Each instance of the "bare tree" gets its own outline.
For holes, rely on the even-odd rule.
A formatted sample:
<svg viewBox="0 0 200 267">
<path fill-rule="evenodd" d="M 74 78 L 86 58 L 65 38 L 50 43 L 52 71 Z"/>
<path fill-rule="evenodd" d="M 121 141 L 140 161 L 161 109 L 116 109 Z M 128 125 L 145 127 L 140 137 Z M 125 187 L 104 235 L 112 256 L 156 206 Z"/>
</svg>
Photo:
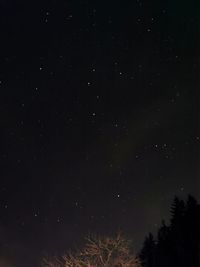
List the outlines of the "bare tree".
<svg viewBox="0 0 200 267">
<path fill-rule="evenodd" d="M 135 256 L 131 254 L 130 249 L 130 242 L 124 238 L 120 233 L 115 238 L 107 237 L 95 238 L 97 237 L 88 237 L 86 240 L 86 244 L 81 251 L 74 254 L 70 253 L 62 257 L 62 262 L 56 261 L 55 263 L 47 262 L 46 263 L 45 267 L 139 267 L 140 265 L 139 260 Z"/>
</svg>

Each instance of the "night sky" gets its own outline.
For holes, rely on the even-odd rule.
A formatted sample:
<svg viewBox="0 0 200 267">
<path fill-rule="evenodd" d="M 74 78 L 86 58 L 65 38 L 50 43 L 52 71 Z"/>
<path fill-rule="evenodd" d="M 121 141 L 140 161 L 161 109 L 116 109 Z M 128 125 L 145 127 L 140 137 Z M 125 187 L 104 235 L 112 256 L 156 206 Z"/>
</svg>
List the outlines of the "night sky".
<svg viewBox="0 0 200 267">
<path fill-rule="evenodd" d="M 41 257 L 49 255 L 59 254 L 68 249 L 80 245 L 85 235 L 92 233 L 109 235 L 121 230 L 132 240 L 136 251 L 140 248 L 146 234 L 150 231 L 155 232 L 163 218 L 168 220 L 170 214 L 169 207 L 175 195 L 185 198 L 190 193 L 200 201 L 200 194 L 198 178 L 198 148 L 200 140 L 198 125 L 198 62 L 199 54 L 197 1 L 173 1 L 145 0 L 121 1 L 59 0 L 28 1 L 0 0 L 0 7 L 0 141 L 0 264 L 4 267 L 36 267 Z"/>
</svg>

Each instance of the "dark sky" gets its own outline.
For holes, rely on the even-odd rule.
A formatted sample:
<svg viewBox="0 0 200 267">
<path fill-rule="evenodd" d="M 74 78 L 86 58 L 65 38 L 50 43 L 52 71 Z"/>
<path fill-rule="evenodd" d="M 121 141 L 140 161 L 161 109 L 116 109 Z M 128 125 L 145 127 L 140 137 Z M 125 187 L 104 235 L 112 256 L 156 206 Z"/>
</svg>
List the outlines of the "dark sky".
<svg viewBox="0 0 200 267">
<path fill-rule="evenodd" d="M 200 200 L 200 193 L 198 179 L 198 149 L 200 136 L 198 132 L 198 46 L 198 16 L 197 1 L 170 1 L 148 0 L 119 1 L 59 0 L 28 1 L 0 0 L 0 7 L 0 141 L 0 264 L 4 267 L 36 267 L 41 256 L 58 254 L 69 248 L 80 245 L 81 240 L 88 232 L 100 234 L 112 234 L 120 229 L 132 240 L 136 250 L 140 247 L 145 235 L 150 231 L 155 232 L 161 220 L 169 218 L 169 207 L 175 194 L 184 198 L 190 193 Z"/>
</svg>

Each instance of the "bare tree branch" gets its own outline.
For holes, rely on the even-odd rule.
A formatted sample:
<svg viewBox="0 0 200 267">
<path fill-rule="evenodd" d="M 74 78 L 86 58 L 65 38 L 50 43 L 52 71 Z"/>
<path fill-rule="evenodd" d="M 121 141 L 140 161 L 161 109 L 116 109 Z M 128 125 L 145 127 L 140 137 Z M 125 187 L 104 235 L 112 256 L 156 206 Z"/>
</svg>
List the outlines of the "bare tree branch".
<svg viewBox="0 0 200 267">
<path fill-rule="evenodd" d="M 131 254 L 130 249 L 130 242 L 127 240 L 119 233 L 115 238 L 105 237 L 98 238 L 94 237 L 90 237 L 90 236 L 86 238 L 86 243 L 82 250 L 74 254 L 70 253 L 62 257 L 62 262 L 57 261 L 53 263 L 51 262 L 46 262 L 46 266 L 45 264 L 44 267 L 140 267 L 140 262 L 135 256 Z"/>
</svg>

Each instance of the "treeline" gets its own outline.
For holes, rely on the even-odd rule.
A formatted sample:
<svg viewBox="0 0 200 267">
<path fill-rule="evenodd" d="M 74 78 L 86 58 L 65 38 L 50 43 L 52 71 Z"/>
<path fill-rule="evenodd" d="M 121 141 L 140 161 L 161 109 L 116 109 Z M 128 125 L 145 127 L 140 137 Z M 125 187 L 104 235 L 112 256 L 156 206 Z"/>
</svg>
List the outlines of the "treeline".
<svg viewBox="0 0 200 267">
<path fill-rule="evenodd" d="M 120 233 L 113 237 L 91 237 L 87 237 L 85 245 L 78 251 L 68 253 L 58 258 L 49 260 L 45 259 L 42 263 L 42 267 L 200 267 L 200 206 L 195 199 L 195 198 L 189 195 L 187 201 L 181 200 L 176 196 L 171 206 L 171 218 L 168 226 L 163 220 L 155 238 L 151 232 L 147 237 L 146 237 L 142 248 L 138 256 L 132 254 L 132 247 L 130 241 L 128 240 Z"/>
<path fill-rule="evenodd" d="M 180 200 L 178 197 L 175 197 L 173 202 L 171 206 L 171 218 L 168 226 L 163 220 L 155 238 L 151 232 L 147 237 L 146 236 L 143 246 L 139 255 L 142 267 L 200 267 L 200 206 L 197 202 L 195 198 L 189 195 L 187 201 Z"/>
</svg>

